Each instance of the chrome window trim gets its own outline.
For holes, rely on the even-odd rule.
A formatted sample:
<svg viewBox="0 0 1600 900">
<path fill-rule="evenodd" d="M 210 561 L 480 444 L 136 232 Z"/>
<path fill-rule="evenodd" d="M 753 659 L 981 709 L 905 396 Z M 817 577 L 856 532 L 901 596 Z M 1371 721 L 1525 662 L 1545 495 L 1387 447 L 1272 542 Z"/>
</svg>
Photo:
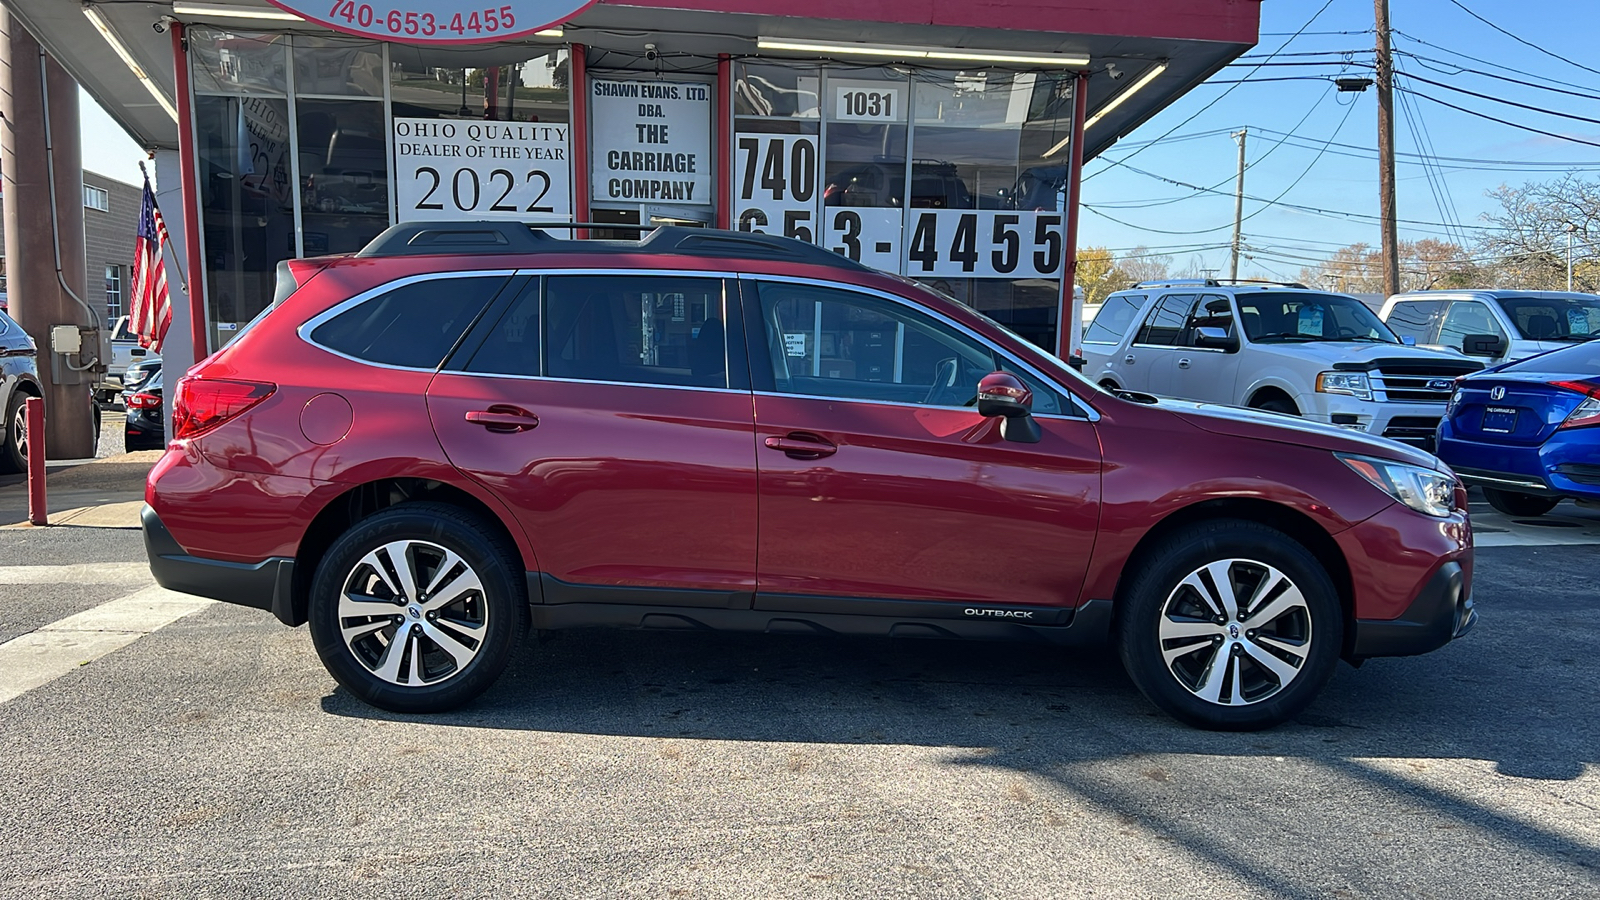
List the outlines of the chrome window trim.
<svg viewBox="0 0 1600 900">
<path fill-rule="evenodd" d="M 864 294 L 893 302 L 912 310 L 929 316 L 1004 357 L 1032 376 L 1055 388 L 1082 415 L 1036 414 L 1040 418 L 1099 421 L 1101 417 L 1098 411 L 1056 379 L 1045 374 L 1026 362 L 1015 358 L 1015 354 L 953 319 L 936 310 L 885 291 L 844 282 L 821 279 L 774 275 L 739 274 L 739 280 L 754 282 L 769 281 L 829 288 Z M 800 397 L 847 402 L 858 402 L 911 407 L 919 409 L 963 409 L 966 407 L 931 407 L 924 404 L 907 404 L 894 401 L 880 401 L 854 397 L 839 397 L 791 393 L 755 391 L 756 396 Z"/>
<path fill-rule="evenodd" d="M 444 360 L 434 367 L 426 368 L 386 364 L 360 358 L 331 348 L 312 340 L 311 332 L 329 320 L 383 293 L 413 284 L 429 281 L 453 278 L 490 277 L 499 276 L 507 279 L 530 271 L 525 269 L 493 269 L 489 270 L 467 270 L 423 273 L 395 279 L 357 294 L 312 317 L 296 329 L 297 336 L 308 345 L 341 358 L 372 367 L 398 371 L 433 373 L 438 371 Z"/>
<path fill-rule="evenodd" d="M 585 385 L 599 385 L 619 387 L 645 388 L 731 394 L 749 396 L 752 392 L 746 389 L 721 388 L 697 386 L 633 382 L 621 382 L 559 377 L 554 376 L 505 374 L 467 371 L 447 369 L 437 372 L 442 376 L 503 379 Z"/>
</svg>

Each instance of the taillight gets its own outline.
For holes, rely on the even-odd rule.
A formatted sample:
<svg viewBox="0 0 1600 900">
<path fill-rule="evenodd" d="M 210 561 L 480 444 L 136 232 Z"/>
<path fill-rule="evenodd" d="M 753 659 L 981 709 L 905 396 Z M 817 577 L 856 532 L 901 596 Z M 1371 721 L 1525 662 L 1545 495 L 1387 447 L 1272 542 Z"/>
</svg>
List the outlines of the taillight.
<svg viewBox="0 0 1600 900">
<path fill-rule="evenodd" d="M 129 396 L 126 401 L 127 407 L 135 409 L 152 409 L 161 407 L 162 400 L 159 395 L 147 393 L 136 393 Z"/>
<path fill-rule="evenodd" d="M 1552 386 L 1585 394 L 1585 399 L 1567 417 L 1558 428 L 1570 428 L 1600 425 L 1600 386 L 1584 381 L 1558 381 L 1550 382 Z"/>
<path fill-rule="evenodd" d="M 276 384 L 236 380 L 203 378 L 187 375 L 178 382 L 172 410 L 174 439 L 190 438 L 203 434 L 240 415 L 269 397 L 276 389 Z"/>
</svg>

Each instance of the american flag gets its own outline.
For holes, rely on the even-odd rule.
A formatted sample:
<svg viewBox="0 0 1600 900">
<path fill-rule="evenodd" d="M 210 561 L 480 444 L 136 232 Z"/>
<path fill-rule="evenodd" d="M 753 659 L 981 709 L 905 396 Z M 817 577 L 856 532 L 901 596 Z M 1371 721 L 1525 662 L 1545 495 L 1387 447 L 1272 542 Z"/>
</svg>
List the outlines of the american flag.
<svg viewBox="0 0 1600 900">
<path fill-rule="evenodd" d="M 171 304 L 163 262 L 164 252 L 170 238 L 146 175 L 143 189 L 142 204 L 132 269 L 132 290 L 128 328 L 138 337 L 140 345 L 159 353 L 171 322 Z"/>
</svg>

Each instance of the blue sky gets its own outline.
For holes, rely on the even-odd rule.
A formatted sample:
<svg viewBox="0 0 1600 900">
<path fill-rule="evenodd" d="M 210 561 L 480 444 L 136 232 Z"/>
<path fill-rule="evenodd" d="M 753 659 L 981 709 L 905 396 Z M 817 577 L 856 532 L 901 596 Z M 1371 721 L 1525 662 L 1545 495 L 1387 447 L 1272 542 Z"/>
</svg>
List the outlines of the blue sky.
<svg viewBox="0 0 1600 900">
<path fill-rule="evenodd" d="M 1180 269 L 1198 259 L 1203 266 L 1226 270 L 1238 149 L 1229 133 L 1248 127 L 1246 196 L 1281 202 L 1246 201 L 1244 235 L 1253 259 L 1242 262 L 1241 274 L 1293 277 L 1303 265 L 1353 241 L 1377 244 L 1376 93 L 1336 94 L 1326 77 L 1340 73 L 1341 51 L 1349 51 L 1348 75 L 1368 75 L 1374 41 L 1372 0 L 1299 0 L 1264 0 L 1258 48 L 1165 110 L 1087 166 L 1080 243 L 1122 249 L 1143 245 L 1171 254 Z M 1397 95 L 1396 138 L 1398 151 L 1502 163 L 1442 163 L 1433 180 L 1415 158 L 1402 157 L 1398 172 L 1398 214 L 1402 238 L 1471 239 L 1494 204 L 1485 193 L 1501 184 L 1557 178 L 1574 162 L 1587 177 L 1600 179 L 1600 147 L 1522 131 L 1440 105 L 1423 97 Z M 1395 41 L 1401 72 L 1530 106 L 1600 120 L 1600 101 L 1531 87 L 1536 84 L 1600 97 L 1600 73 L 1562 62 L 1478 22 L 1449 0 L 1391 0 Z M 1547 51 L 1600 71 L 1593 40 L 1600 35 L 1600 0 L 1458 0 L 1478 15 Z M 136 184 L 142 151 L 84 94 L 84 166 Z M 1415 91 L 1503 120 L 1600 144 L 1600 125 L 1506 105 L 1401 77 Z M 1274 51 L 1272 62 L 1325 62 L 1331 64 L 1251 67 Z M 1198 192 L 1151 176 L 1203 187 L 1216 186 L 1217 193 Z M 1503 80 L 1458 70 L 1451 63 L 1501 76 Z M 1353 148 L 1321 145 L 1330 139 Z"/>
</svg>

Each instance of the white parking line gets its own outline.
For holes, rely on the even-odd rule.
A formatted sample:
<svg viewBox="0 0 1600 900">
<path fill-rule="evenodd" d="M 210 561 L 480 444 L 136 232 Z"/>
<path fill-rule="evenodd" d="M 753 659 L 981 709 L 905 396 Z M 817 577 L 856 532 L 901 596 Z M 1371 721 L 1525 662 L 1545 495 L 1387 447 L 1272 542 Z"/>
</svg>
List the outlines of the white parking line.
<svg viewBox="0 0 1600 900">
<path fill-rule="evenodd" d="M 117 562 L 112 563 L 26 566 L 0 566 L 0 584 L 127 584 L 134 586 L 150 583 L 154 580 L 147 562 Z"/>
<path fill-rule="evenodd" d="M 159 588 L 149 587 L 132 594 L 62 619 L 0 645 L 0 705 L 28 691 L 48 683 L 85 664 L 132 643 L 142 637 L 216 602 Z M 64 566 L 39 568 L 76 568 Z M 8 570 L 26 567 L 4 567 Z"/>
</svg>

